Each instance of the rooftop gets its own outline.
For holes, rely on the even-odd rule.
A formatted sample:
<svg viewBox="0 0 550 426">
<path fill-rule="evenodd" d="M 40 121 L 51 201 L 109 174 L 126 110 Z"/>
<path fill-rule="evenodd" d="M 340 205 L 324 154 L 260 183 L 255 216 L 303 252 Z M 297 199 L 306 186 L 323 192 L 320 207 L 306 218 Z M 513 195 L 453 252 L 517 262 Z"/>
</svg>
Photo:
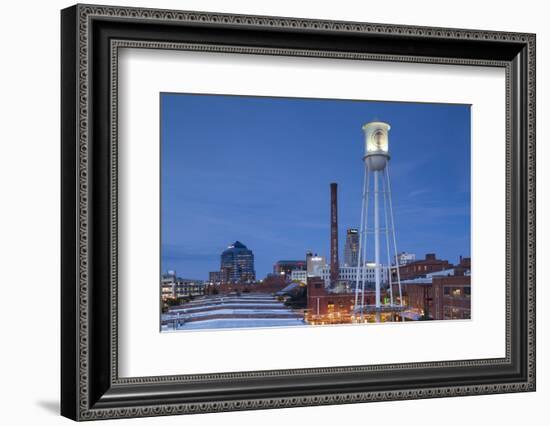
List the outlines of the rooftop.
<svg viewBox="0 0 550 426">
<path fill-rule="evenodd" d="M 237 240 L 237 241 L 228 247 L 229 248 L 242 248 L 246 249 L 247 248 L 244 244 Z"/>
</svg>

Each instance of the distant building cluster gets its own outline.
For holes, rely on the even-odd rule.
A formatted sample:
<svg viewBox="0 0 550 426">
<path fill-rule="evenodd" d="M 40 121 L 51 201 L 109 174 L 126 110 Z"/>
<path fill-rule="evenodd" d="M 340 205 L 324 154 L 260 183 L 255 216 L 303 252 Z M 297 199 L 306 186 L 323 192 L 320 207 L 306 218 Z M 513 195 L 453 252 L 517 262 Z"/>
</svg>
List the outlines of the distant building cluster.
<svg viewBox="0 0 550 426">
<path fill-rule="evenodd" d="M 374 290 L 375 264 L 367 261 L 361 268 L 357 263 L 359 246 L 358 229 L 347 229 L 343 262 L 337 270 L 338 274 L 337 285 L 332 285 L 331 265 L 326 258 L 310 251 L 306 252 L 305 259 L 283 260 L 276 261 L 273 266 L 273 272 L 261 280 L 256 280 L 253 252 L 238 240 L 222 252 L 220 258 L 220 271 L 210 271 L 207 282 L 177 277 L 175 271 L 170 271 L 162 276 L 161 285 L 162 301 L 179 303 L 183 300 L 190 300 L 198 296 L 224 294 L 232 295 L 251 292 L 270 293 L 280 298 L 289 297 L 301 287 L 307 289 L 304 319 L 309 324 L 331 324 L 355 322 L 365 320 L 357 313 L 355 285 L 363 280 L 369 284 L 360 294 L 360 303 L 368 309 L 361 314 L 369 317 L 368 307 L 374 305 L 376 299 Z M 415 253 L 401 252 L 394 257 L 394 265 L 382 267 L 381 274 L 384 300 L 402 301 L 405 308 L 401 314 L 391 310 L 384 314 L 384 307 L 379 314 L 386 315 L 384 320 L 427 320 L 470 319 L 471 315 L 470 258 L 461 257 L 455 266 L 447 260 L 437 258 L 436 253 L 429 253 L 417 261 Z M 399 274 L 402 289 L 398 288 L 397 274 Z"/>
<path fill-rule="evenodd" d="M 339 269 L 340 288 L 331 288 L 329 284 L 331 279 L 330 266 L 324 257 L 310 251 L 306 253 L 305 260 L 283 260 L 275 262 L 272 273 L 262 280 L 255 281 L 253 252 L 237 240 L 221 254 L 221 271 L 210 271 L 208 281 L 177 277 L 175 270 L 163 274 L 161 282 L 162 301 L 189 299 L 207 294 L 216 294 L 220 291 L 229 294 L 238 294 L 255 290 L 280 295 L 287 294 L 293 283 L 307 287 L 307 308 L 305 312 L 305 321 L 312 324 L 331 324 L 357 322 L 354 288 L 358 278 L 373 284 L 375 277 L 375 265 L 369 262 L 362 268 L 346 265 L 346 261 L 353 258 L 345 250 L 344 263 Z M 408 308 L 401 314 L 408 320 L 431 319 L 436 320 L 471 319 L 471 288 L 470 283 L 471 259 L 461 257 L 455 266 L 447 260 L 440 259 L 433 253 L 426 254 L 424 258 L 417 260 L 415 254 L 402 252 L 396 258 L 396 265 L 382 270 L 384 289 L 383 298 L 398 297 L 397 276 L 398 268 L 401 280 L 403 304 Z M 362 295 L 364 304 L 374 304 L 375 293 L 373 288 L 368 288 Z M 392 282 L 391 292 L 389 287 L 390 278 Z"/>
<path fill-rule="evenodd" d="M 434 254 L 428 254 L 425 259 L 413 262 L 399 267 L 401 273 L 406 272 L 408 279 L 401 280 L 403 304 L 407 307 L 400 315 L 404 316 L 406 320 L 436 320 L 471 319 L 471 311 L 470 258 L 460 258 L 459 264 L 453 265 L 446 260 L 437 259 Z M 357 322 L 358 318 L 355 303 L 355 294 L 350 291 L 339 292 L 330 289 L 326 284 L 329 277 L 329 266 L 323 269 L 323 276 L 311 276 L 307 278 L 308 296 L 307 300 L 306 319 L 310 324 L 332 324 Z M 373 289 L 369 289 L 360 295 L 365 305 L 374 305 L 375 293 Z M 382 296 L 387 300 L 391 297 L 387 273 L 384 279 L 386 283 Z M 391 292 L 394 298 L 398 297 L 399 291 L 396 279 L 392 281 Z M 354 276 L 346 274 L 355 268 L 340 267 L 342 277 Z M 369 281 L 374 275 L 372 268 L 366 268 Z M 393 269 L 391 273 L 396 278 L 397 269 Z M 428 272 L 431 265 L 432 271 Z"/>
<path fill-rule="evenodd" d="M 272 272 L 262 279 L 256 277 L 253 251 L 238 240 L 230 245 L 220 254 L 220 270 L 209 272 L 208 281 L 179 278 L 173 270 L 162 276 L 161 285 L 162 299 L 171 310 L 179 303 L 187 303 L 196 296 L 216 297 L 226 295 L 233 297 L 248 293 L 269 293 L 280 300 L 291 300 L 301 307 L 305 322 L 311 324 L 328 324 L 377 321 L 471 319 L 470 258 L 461 258 L 455 266 L 447 260 L 437 258 L 436 253 L 427 253 L 423 259 L 417 259 L 415 253 L 403 252 L 395 253 L 388 265 L 371 261 L 360 261 L 361 239 L 359 230 L 353 227 L 346 230 L 343 261 L 339 261 L 338 248 L 336 184 L 331 184 L 330 253 L 329 258 L 307 250 L 303 259 L 285 259 L 274 262 Z M 297 298 L 301 294 L 301 303 Z"/>
<path fill-rule="evenodd" d="M 162 301 L 175 300 L 192 297 L 203 295 L 205 292 L 205 284 L 203 280 L 181 278 L 177 276 L 175 271 L 169 271 L 161 276 L 161 297 Z"/>
</svg>

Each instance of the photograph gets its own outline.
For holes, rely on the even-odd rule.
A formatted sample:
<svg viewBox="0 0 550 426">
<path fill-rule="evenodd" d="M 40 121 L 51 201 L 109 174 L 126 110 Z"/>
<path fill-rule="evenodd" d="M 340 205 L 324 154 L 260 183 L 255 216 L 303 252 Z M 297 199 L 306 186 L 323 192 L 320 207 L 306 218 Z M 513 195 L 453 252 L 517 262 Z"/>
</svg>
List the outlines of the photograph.
<svg viewBox="0 0 550 426">
<path fill-rule="evenodd" d="M 471 105 L 461 104 L 254 96 L 161 92 L 160 97 L 160 265 L 159 278 L 160 332 L 171 332 L 252 328 L 352 325 L 420 321 L 471 320 Z"/>
<path fill-rule="evenodd" d="M 59 341 L 49 359 L 41 359 L 27 384 L 16 374 L 6 389 L 34 390 L 39 409 L 53 411 L 58 400 L 60 415 L 76 421 L 161 417 L 202 414 L 216 423 L 281 423 L 274 409 L 299 408 L 290 423 L 310 422 L 316 406 L 324 406 L 326 425 L 351 415 L 387 422 L 389 406 L 408 406 L 391 414 L 395 422 L 424 422 L 427 402 L 435 418 L 454 419 L 457 424 L 475 423 L 480 412 L 495 412 L 498 424 L 520 424 L 549 394 L 540 394 L 540 348 L 535 341 L 548 321 L 537 321 L 536 212 L 546 207 L 537 198 L 537 76 L 546 75 L 536 47 L 550 40 L 547 21 L 528 7 L 495 11 L 497 5 L 455 8 L 451 14 L 401 1 L 385 9 L 342 6 L 324 10 L 292 1 L 292 8 L 210 5 L 203 10 L 163 8 L 166 4 L 122 6 L 89 4 L 62 5 L 61 21 L 43 7 L 30 33 L 13 32 L 29 39 L 41 32 L 55 40 L 50 49 L 40 42 L 22 56 L 22 66 L 5 68 L 25 78 L 6 79 L 15 96 L 11 108 L 24 118 L 7 140 L 24 154 L 20 163 L 6 156 L 20 175 L 45 168 L 27 190 L 13 189 L 28 205 L 12 202 L 18 213 L 54 206 L 54 226 L 40 214 L 43 232 L 56 231 L 40 251 L 52 255 L 37 257 L 40 278 L 50 269 L 59 275 L 61 291 L 52 291 L 39 279 L 31 315 L 21 315 L 22 304 L 10 303 L 11 318 L 28 322 L 7 331 L 34 348 Z M 60 101 L 60 108 L 47 108 L 31 120 L 22 88 L 34 82 L 22 70 L 56 58 L 32 99 Z M 50 318 L 59 336 L 37 333 L 37 339 L 21 339 L 21 330 L 36 330 L 29 321 Z M 17 242 L 10 249 L 14 254 L 27 253 L 29 244 L 18 226 L 7 220 Z M 22 255 L 9 286 L 21 295 L 21 272 L 28 270 L 28 256 Z M 29 424 L 40 423 L 23 404 L 15 405 L 13 416 Z M 50 173 L 60 194 L 50 196 L 40 187 Z M 49 147 L 47 129 L 59 133 L 61 150 Z M 43 151 L 31 155 L 27 139 Z M 59 251 L 52 250 L 53 238 L 59 239 Z"/>
</svg>

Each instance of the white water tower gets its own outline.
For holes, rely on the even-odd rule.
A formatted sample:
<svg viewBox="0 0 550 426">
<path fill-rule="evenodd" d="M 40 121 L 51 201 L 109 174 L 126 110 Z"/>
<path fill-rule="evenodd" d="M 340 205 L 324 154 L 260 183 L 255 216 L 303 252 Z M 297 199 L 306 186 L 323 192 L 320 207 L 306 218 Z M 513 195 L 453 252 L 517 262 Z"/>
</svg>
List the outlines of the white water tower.
<svg viewBox="0 0 550 426">
<path fill-rule="evenodd" d="M 392 319 L 395 313 L 404 310 L 399 270 L 398 265 L 392 265 L 392 259 L 397 259 L 397 250 L 389 174 L 389 137 L 390 124 L 380 121 L 372 121 L 362 126 L 365 136 L 364 149 L 364 179 L 363 184 L 359 246 L 355 294 L 355 317 L 362 321 L 371 316 L 378 322 L 388 314 Z M 374 267 L 375 304 L 368 303 L 365 293 L 368 288 L 368 279 L 367 268 Z M 389 303 L 382 301 L 382 286 L 386 287 L 389 294 Z M 395 303 L 393 292 L 393 284 L 397 284 L 399 295 L 399 302 Z M 395 271 L 395 278 L 391 275 Z"/>
</svg>

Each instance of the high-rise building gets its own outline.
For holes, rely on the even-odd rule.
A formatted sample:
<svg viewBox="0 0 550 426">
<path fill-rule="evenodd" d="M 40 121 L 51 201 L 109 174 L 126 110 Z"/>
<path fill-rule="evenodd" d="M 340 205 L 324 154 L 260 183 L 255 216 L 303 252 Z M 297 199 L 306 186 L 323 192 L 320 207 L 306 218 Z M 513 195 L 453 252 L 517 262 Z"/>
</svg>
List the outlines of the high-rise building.
<svg viewBox="0 0 550 426">
<path fill-rule="evenodd" d="M 221 262 L 220 269 L 221 281 L 225 283 L 249 283 L 255 281 L 254 258 L 253 252 L 246 247 L 243 243 L 237 241 L 229 246 L 221 255 Z"/>
<path fill-rule="evenodd" d="M 359 240 L 359 230 L 355 228 L 351 228 L 347 230 L 345 246 L 344 247 L 344 266 L 349 267 L 356 267 L 358 264 Z"/>
</svg>

